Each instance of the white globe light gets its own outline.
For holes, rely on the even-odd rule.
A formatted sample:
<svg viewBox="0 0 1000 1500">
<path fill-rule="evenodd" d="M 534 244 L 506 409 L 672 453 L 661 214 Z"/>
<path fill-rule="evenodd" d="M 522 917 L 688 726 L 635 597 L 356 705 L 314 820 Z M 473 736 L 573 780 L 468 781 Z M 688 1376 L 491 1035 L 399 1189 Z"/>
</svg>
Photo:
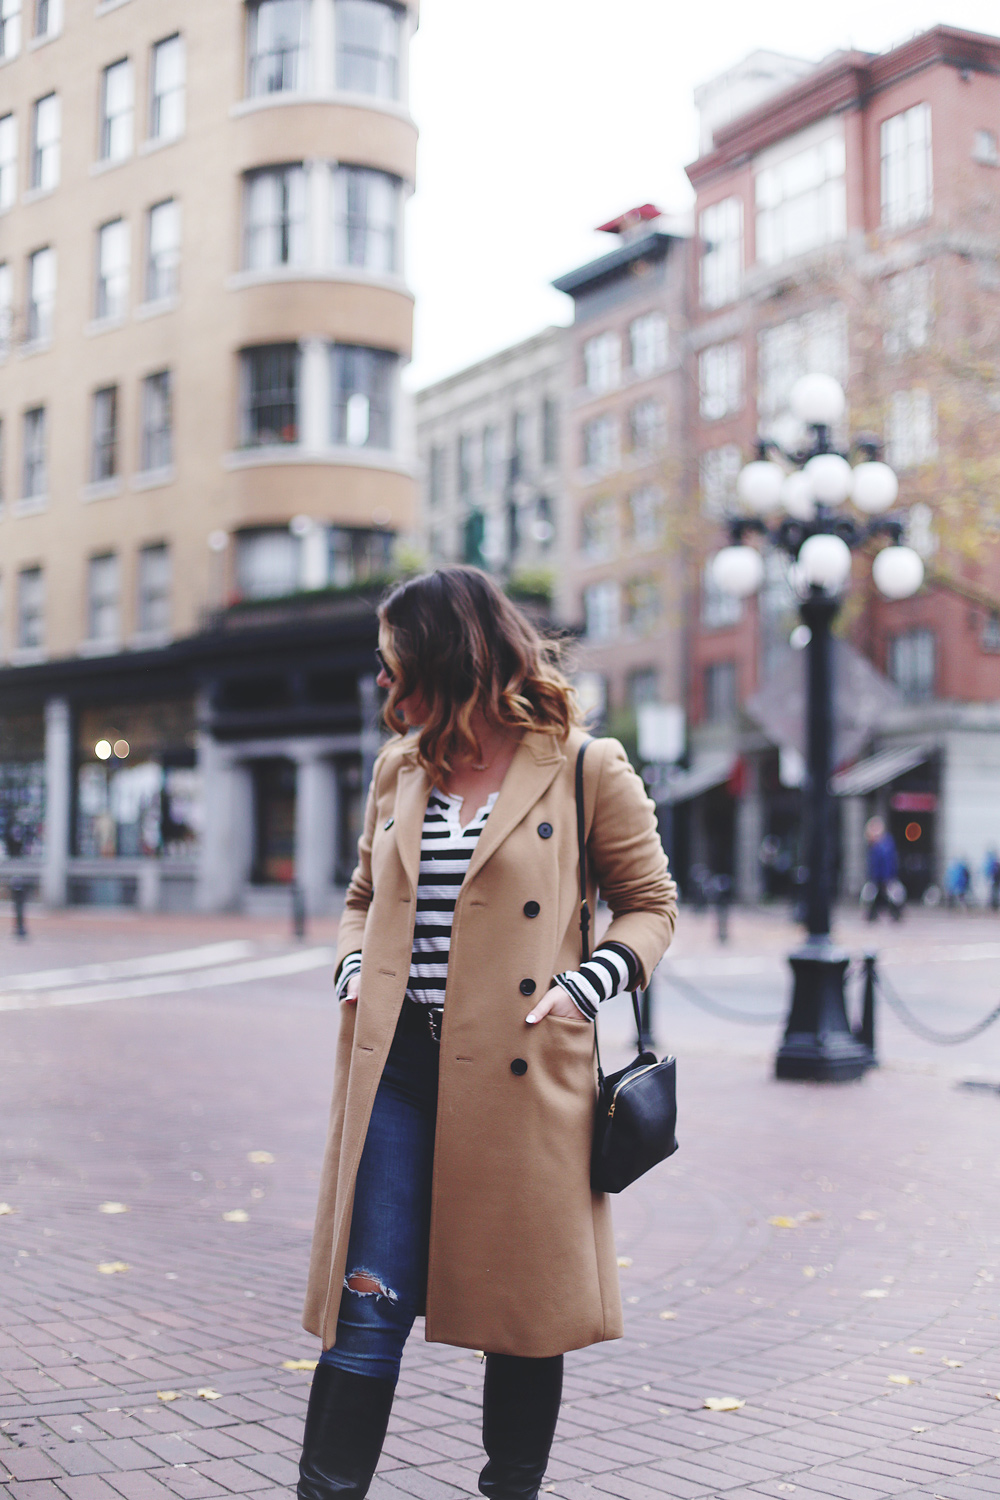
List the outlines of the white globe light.
<svg viewBox="0 0 1000 1500">
<path fill-rule="evenodd" d="M 808 477 L 815 500 L 833 506 L 839 505 L 851 494 L 853 482 L 853 472 L 849 463 L 838 454 L 824 453 L 810 459 L 803 470 Z"/>
<path fill-rule="evenodd" d="M 910 547 L 898 545 L 890 545 L 878 552 L 873 560 L 872 573 L 875 584 L 883 595 L 890 599 L 903 599 L 911 596 L 920 588 L 924 577 L 924 564 L 918 553 Z"/>
<path fill-rule="evenodd" d="M 737 481 L 737 495 L 754 514 L 766 514 L 779 506 L 785 472 L 778 464 L 767 460 L 758 460 L 748 464 L 740 471 Z"/>
<path fill-rule="evenodd" d="M 828 375 L 814 374 L 801 377 L 792 387 L 789 398 L 789 405 L 794 415 L 808 425 L 831 426 L 839 421 L 845 410 L 845 395 L 837 381 Z"/>
<path fill-rule="evenodd" d="M 815 499 L 811 480 L 804 470 L 796 470 L 786 475 L 782 488 L 781 500 L 784 509 L 792 518 L 803 521 L 808 521 L 814 518 L 816 509 Z"/>
<path fill-rule="evenodd" d="M 762 556 L 755 548 L 745 545 L 735 545 L 724 548 L 716 554 L 710 565 L 713 582 L 722 593 L 738 598 L 745 598 L 758 590 L 764 578 L 764 562 Z"/>
<path fill-rule="evenodd" d="M 837 592 L 847 580 L 851 570 L 851 555 L 849 547 L 841 538 L 830 534 L 817 534 L 807 539 L 800 549 L 798 556 L 799 575 L 806 585 L 817 585 L 831 592 Z"/>
<path fill-rule="evenodd" d="M 877 461 L 867 461 L 857 465 L 854 469 L 851 495 L 854 505 L 863 512 L 873 514 L 881 513 L 890 508 L 898 496 L 898 481 L 894 472 L 887 464 Z"/>
</svg>

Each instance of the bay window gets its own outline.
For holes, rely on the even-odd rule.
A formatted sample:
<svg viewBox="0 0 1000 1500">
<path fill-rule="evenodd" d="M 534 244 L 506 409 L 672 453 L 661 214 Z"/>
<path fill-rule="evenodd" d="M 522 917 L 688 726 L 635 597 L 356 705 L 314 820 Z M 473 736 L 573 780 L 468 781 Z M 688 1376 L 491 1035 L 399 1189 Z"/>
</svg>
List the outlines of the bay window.
<svg viewBox="0 0 1000 1500">
<path fill-rule="evenodd" d="M 357 166 L 339 166 L 336 171 L 334 181 L 335 264 L 354 266 L 385 274 L 396 274 L 399 269 L 401 186 L 400 180 L 384 172 Z"/>
<path fill-rule="evenodd" d="M 392 446 L 393 390 L 397 356 L 387 351 L 353 345 L 335 345 L 331 348 L 333 399 L 333 440 L 335 444 L 356 448 L 388 449 Z"/>
<path fill-rule="evenodd" d="M 244 179 L 244 269 L 257 271 L 270 270 L 283 266 L 301 266 L 306 262 L 308 246 L 307 200 L 306 177 L 301 163 L 249 172 Z"/>
<path fill-rule="evenodd" d="M 250 97 L 260 97 L 276 93 L 301 91 L 306 85 L 308 28 L 308 0 L 255 0 L 248 9 L 247 54 L 247 92 Z"/>
<path fill-rule="evenodd" d="M 248 349 L 242 353 L 242 383 L 241 442 L 244 448 L 298 443 L 299 437 L 300 350 L 296 344 L 279 344 Z"/>
<path fill-rule="evenodd" d="M 787 259 L 844 239 L 846 232 L 846 154 L 843 132 L 841 127 L 837 133 L 775 160 L 769 156 L 764 158 L 755 175 L 756 231 L 757 260 L 768 265 L 777 265 Z"/>
<path fill-rule="evenodd" d="M 384 0 L 337 0 L 335 11 L 336 39 L 336 83 L 338 89 L 393 101 L 401 97 L 401 60 L 403 25 L 403 14 L 399 7 Z"/>
</svg>

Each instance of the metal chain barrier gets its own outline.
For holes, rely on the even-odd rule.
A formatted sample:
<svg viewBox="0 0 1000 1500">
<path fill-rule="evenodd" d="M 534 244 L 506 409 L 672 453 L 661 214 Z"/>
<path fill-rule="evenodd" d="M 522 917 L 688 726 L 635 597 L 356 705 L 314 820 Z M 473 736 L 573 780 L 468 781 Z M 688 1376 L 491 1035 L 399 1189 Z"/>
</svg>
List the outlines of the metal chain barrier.
<svg viewBox="0 0 1000 1500">
<path fill-rule="evenodd" d="M 905 1003 L 881 971 L 875 970 L 875 983 L 879 992 L 902 1022 L 924 1040 L 939 1045 L 954 1045 L 974 1039 L 1000 1018 L 1000 1003 L 981 1021 L 961 1033 L 944 1033 L 928 1026 L 910 1013 Z"/>
<path fill-rule="evenodd" d="M 722 1019 L 754 1025 L 774 1025 L 784 1020 L 784 1013 L 769 1015 L 754 1015 L 733 1010 L 711 997 L 694 985 L 662 966 L 657 971 L 657 977 L 678 990 L 697 1006 Z"/>
</svg>

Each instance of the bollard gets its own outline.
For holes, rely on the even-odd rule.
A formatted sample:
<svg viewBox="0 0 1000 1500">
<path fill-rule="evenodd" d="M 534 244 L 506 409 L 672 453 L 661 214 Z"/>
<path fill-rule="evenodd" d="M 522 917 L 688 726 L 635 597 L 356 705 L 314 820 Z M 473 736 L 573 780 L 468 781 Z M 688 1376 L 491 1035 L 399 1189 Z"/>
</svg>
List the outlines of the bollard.
<svg viewBox="0 0 1000 1500">
<path fill-rule="evenodd" d="M 10 883 L 10 893 L 14 910 L 14 935 L 19 939 L 27 939 L 28 935 L 25 920 L 25 913 L 27 889 L 25 884 L 20 879 Z"/>
<path fill-rule="evenodd" d="M 298 884 L 294 883 L 291 888 L 293 932 L 296 939 L 303 940 L 306 934 L 306 911 L 304 893 Z"/>
<path fill-rule="evenodd" d="M 725 945 L 728 941 L 728 930 L 729 910 L 732 892 L 732 880 L 728 875 L 720 874 L 712 878 L 711 887 L 716 909 L 717 927 L 717 934 L 719 945 Z"/>
<path fill-rule="evenodd" d="M 855 1033 L 857 1040 L 867 1047 L 871 1055 L 871 1066 L 878 1066 L 875 1039 L 875 999 L 877 954 L 869 951 L 863 958 L 864 970 L 863 1010 L 860 1026 Z"/>
</svg>

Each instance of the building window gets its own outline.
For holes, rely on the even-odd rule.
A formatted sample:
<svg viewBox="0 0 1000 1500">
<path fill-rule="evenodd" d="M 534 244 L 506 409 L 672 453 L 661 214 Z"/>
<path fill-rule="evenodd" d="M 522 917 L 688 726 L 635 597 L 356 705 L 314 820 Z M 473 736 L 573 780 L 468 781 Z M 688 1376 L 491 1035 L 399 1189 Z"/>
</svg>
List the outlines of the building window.
<svg viewBox="0 0 1000 1500">
<path fill-rule="evenodd" d="M 128 225 L 123 219 L 117 219 L 100 227 L 97 239 L 97 270 L 95 314 L 98 319 L 120 320 L 126 315 L 129 291 L 130 259 L 130 238 Z"/>
<path fill-rule="evenodd" d="M 10 351 L 13 325 L 13 277 L 11 264 L 5 262 L 0 264 L 0 360 L 4 359 Z"/>
<path fill-rule="evenodd" d="M 1000 147 L 997 135 L 993 130 L 985 129 L 979 129 L 974 132 L 972 154 L 973 160 L 980 164 L 990 166 L 1000 166 Z"/>
<path fill-rule="evenodd" d="M 181 35 L 174 35 L 155 44 L 152 50 L 150 121 L 150 136 L 152 140 L 166 141 L 178 138 L 183 133 L 185 124 L 185 94 L 186 70 L 184 44 Z"/>
<path fill-rule="evenodd" d="M 1 512 L 6 499 L 6 486 L 5 482 L 6 472 L 6 428 L 4 422 L 0 418 L 0 510 Z M 2 597 L 0 597 L 0 610 L 2 610 Z"/>
<path fill-rule="evenodd" d="M 718 629 L 732 626 L 739 623 L 742 618 L 743 610 L 743 601 L 720 589 L 714 580 L 711 565 L 707 564 L 703 569 L 701 580 L 701 623 L 705 629 Z"/>
<path fill-rule="evenodd" d="M 887 355 L 899 357 L 925 347 L 929 342 L 933 319 L 933 268 L 929 265 L 918 265 L 899 272 L 888 278 L 885 284 L 885 299 L 886 325 L 883 337 L 883 347 Z"/>
<path fill-rule="evenodd" d="M 523 411 L 514 411 L 511 427 L 511 455 L 509 473 L 509 479 L 512 484 L 525 475 L 528 450 L 528 430 L 529 426 L 527 414 Z"/>
<path fill-rule="evenodd" d="M 95 391 L 92 402 L 92 449 L 90 475 L 92 482 L 108 481 L 118 474 L 118 387 L 112 386 Z"/>
<path fill-rule="evenodd" d="M 393 100 L 399 99 L 401 91 L 402 14 L 396 5 L 377 0 L 337 0 L 335 16 L 336 34 L 336 79 L 338 89 Z"/>
<path fill-rule="evenodd" d="M 699 269 L 701 306 L 712 308 L 723 306 L 735 300 L 741 292 L 743 268 L 743 201 L 737 197 L 730 197 L 706 208 L 699 217 L 699 234 L 701 242 L 701 257 Z"/>
<path fill-rule="evenodd" d="M 930 216 L 932 204 L 931 110 L 929 104 L 923 103 L 881 122 L 881 216 L 884 227 L 900 229 L 921 222 Z"/>
<path fill-rule="evenodd" d="M 793 385 L 802 375 L 818 371 L 831 375 L 842 384 L 846 384 L 849 370 L 847 314 L 843 304 L 835 303 L 760 331 L 757 342 L 757 400 L 759 421 L 767 424 L 788 411 L 788 399 Z"/>
<path fill-rule="evenodd" d="M 488 494 L 494 494 L 501 488 L 503 477 L 503 459 L 500 429 L 495 425 L 489 425 L 484 428 L 482 439 L 482 481 L 484 492 Z"/>
<path fill-rule="evenodd" d="M 581 515 L 581 553 L 588 562 L 602 562 L 611 560 L 616 556 L 619 544 L 617 502 L 613 497 L 602 497 L 585 508 Z"/>
<path fill-rule="evenodd" d="M 545 467 L 557 464 L 559 455 L 559 404 L 553 397 L 545 397 L 542 402 L 541 419 L 542 447 L 542 462 Z"/>
<path fill-rule="evenodd" d="M 664 445 L 666 432 L 665 411 L 662 402 L 652 398 L 637 403 L 631 407 L 628 415 L 630 446 L 632 453 L 637 456 L 650 456 L 661 450 Z"/>
<path fill-rule="evenodd" d="M 0 118 L 0 212 L 4 212 L 13 206 L 16 200 L 17 188 L 17 121 L 14 113 L 9 113 Z"/>
<path fill-rule="evenodd" d="M 33 111 L 30 185 L 33 190 L 52 190 L 58 185 L 60 177 L 61 135 L 61 102 L 58 94 L 52 93 L 36 101 Z"/>
<path fill-rule="evenodd" d="M 660 588 L 656 580 L 649 577 L 630 580 L 625 589 L 625 624 L 631 635 L 646 635 L 656 628 L 660 618 L 661 608 Z"/>
<path fill-rule="evenodd" d="M 593 394 L 598 394 L 615 388 L 619 385 L 621 376 L 621 338 L 617 332 L 605 331 L 588 339 L 583 346 L 585 388 Z"/>
<path fill-rule="evenodd" d="M 393 382 L 397 360 L 395 355 L 386 351 L 357 346 L 335 345 L 332 350 L 334 399 L 333 422 L 333 442 L 355 448 L 368 447 L 388 450 L 392 445 Z"/>
<path fill-rule="evenodd" d="M 168 199 L 149 208 L 147 219 L 145 283 L 144 294 L 148 303 L 172 298 L 177 293 L 180 256 L 180 206 L 176 199 Z"/>
<path fill-rule="evenodd" d="M 646 486 L 635 491 L 628 498 L 629 527 L 631 544 L 634 548 L 643 550 L 660 546 L 664 538 L 664 496 L 657 487 Z"/>
<path fill-rule="evenodd" d="M 926 701 L 934 696 L 936 670 L 936 641 L 934 631 L 924 628 L 918 628 L 895 636 L 889 642 L 889 674 L 891 679 L 900 689 L 906 700 L 911 702 Z"/>
<path fill-rule="evenodd" d="M 354 266 L 389 275 L 399 271 L 399 225 L 401 201 L 401 185 L 399 179 L 386 173 L 362 167 L 341 166 L 336 171 L 334 185 L 335 225 L 335 252 L 337 264 Z"/>
<path fill-rule="evenodd" d="M 392 532 L 333 526 L 329 531 L 329 581 L 333 587 L 349 587 L 360 582 L 385 575 L 390 571 L 394 538 Z"/>
<path fill-rule="evenodd" d="M 458 472 L 458 492 L 460 500 L 467 501 L 471 498 L 474 488 L 475 465 L 474 440 L 471 434 L 463 434 L 459 436 L 457 448 Z"/>
<path fill-rule="evenodd" d="M 588 640 L 596 642 L 612 641 L 619 633 L 621 622 L 621 590 L 617 580 L 607 579 L 589 586 L 584 592 L 585 632 Z"/>
<path fill-rule="evenodd" d="M 730 721 L 735 717 L 737 706 L 737 669 L 735 661 L 724 661 L 710 664 L 704 668 L 704 716 L 707 723 L 722 723 Z"/>
<path fill-rule="evenodd" d="M 619 460 L 619 426 L 617 418 L 609 413 L 604 413 L 586 423 L 583 428 L 583 461 L 585 468 L 597 473 L 607 472 L 617 467 Z"/>
<path fill-rule="evenodd" d="M 634 713 L 644 706 L 658 703 L 659 699 L 658 673 L 656 667 L 642 667 L 630 672 L 627 679 L 627 694 L 628 702 Z"/>
<path fill-rule="evenodd" d="M 699 459 L 699 483 L 701 494 L 701 506 L 703 514 L 710 519 L 720 519 L 734 506 L 736 479 L 742 467 L 743 458 L 739 445 L 728 444 L 703 451 Z"/>
<path fill-rule="evenodd" d="M 843 135 L 839 134 L 800 151 L 780 162 L 760 169 L 755 176 L 756 250 L 758 261 L 772 266 L 789 258 L 843 239 L 846 233 L 846 156 Z"/>
<path fill-rule="evenodd" d="M 145 472 L 168 469 L 173 463 L 173 434 L 172 381 L 170 371 L 161 371 L 145 377 L 142 384 L 141 464 Z"/>
<path fill-rule="evenodd" d="M 308 247 L 306 178 L 302 165 L 290 165 L 247 173 L 244 179 L 244 269 L 260 271 L 304 264 Z"/>
<path fill-rule="evenodd" d="M 262 346 L 244 351 L 242 355 L 242 377 L 243 389 L 241 431 L 241 443 L 244 448 L 298 443 L 299 438 L 299 418 L 300 351 L 296 344 Z"/>
<path fill-rule="evenodd" d="M 138 629 L 142 634 L 162 636 L 169 632 L 172 583 L 172 564 L 169 546 L 165 542 L 143 546 L 138 553 L 138 574 L 137 617 Z"/>
<path fill-rule="evenodd" d="M 700 415 L 707 420 L 716 420 L 737 412 L 742 408 L 744 397 L 744 353 L 742 344 L 734 342 L 710 346 L 699 355 Z"/>
<path fill-rule="evenodd" d="M 20 50 L 21 32 L 21 0 L 0 0 L 0 59 L 6 60 L 15 57 Z"/>
<path fill-rule="evenodd" d="M 428 503 L 432 506 L 438 505 L 444 497 L 445 469 L 445 449 L 440 446 L 431 446 L 428 457 Z"/>
<path fill-rule="evenodd" d="M 132 63 L 127 57 L 103 69 L 101 92 L 101 115 L 99 153 L 102 160 L 111 162 L 124 160 L 131 154 L 133 142 L 134 84 Z"/>
<path fill-rule="evenodd" d="M 59 31 L 61 24 L 61 0 L 34 0 L 34 17 L 33 36 L 37 39 L 53 36 Z"/>
<path fill-rule="evenodd" d="M 56 253 L 53 247 L 46 247 L 36 251 L 28 257 L 27 339 L 29 343 L 46 342 L 52 338 L 56 289 Z"/>
<path fill-rule="evenodd" d="M 40 649 L 44 644 L 44 575 L 40 566 L 21 569 L 18 575 L 17 606 L 17 644 L 20 649 Z"/>
<path fill-rule="evenodd" d="M 308 8 L 308 0 L 256 0 L 248 9 L 248 61 L 247 92 L 253 98 L 281 92 L 294 92 L 304 87 L 306 79 Z"/>
<path fill-rule="evenodd" d="M 656 374 L 666 366 L 668 351 L 668 332 L 666 318 L 658 311 L 636 317 L 630 324 L 628 333 L 631 370 L 636 377 L 643 378 Z"/>
<path fill-rule="evenodd" d="M 46 409 L 41 406 L 25 411 L 23 421 L 23 448 L 22 497 L 27 499 L 44 497 L 47 493 L 47 432 Z"/>
<path fill-rule="evenodd" d="M 249 599 L 287 596 L 298 591 L 300 575 L 300 542 L 286 527 L 246 531 L 237 535 L 235 553 L 236 584 L 240 597 Z"/>
<path fill-rule="evenodd" d="M 886 429 L 886 461 L 898 470 L 914 467 L 933 459 L 937 455 L 936 415 L 931 393 L 922 388 L 894 392 L 891 398 Z"/>
<path fill-rule="evenodd" d="M 120 572 L 118 555 L 113 552 L 89 558 L 87 584 L 87 638 L 91 643 L 116 644 L 120 638 Z"/>
</svg>

